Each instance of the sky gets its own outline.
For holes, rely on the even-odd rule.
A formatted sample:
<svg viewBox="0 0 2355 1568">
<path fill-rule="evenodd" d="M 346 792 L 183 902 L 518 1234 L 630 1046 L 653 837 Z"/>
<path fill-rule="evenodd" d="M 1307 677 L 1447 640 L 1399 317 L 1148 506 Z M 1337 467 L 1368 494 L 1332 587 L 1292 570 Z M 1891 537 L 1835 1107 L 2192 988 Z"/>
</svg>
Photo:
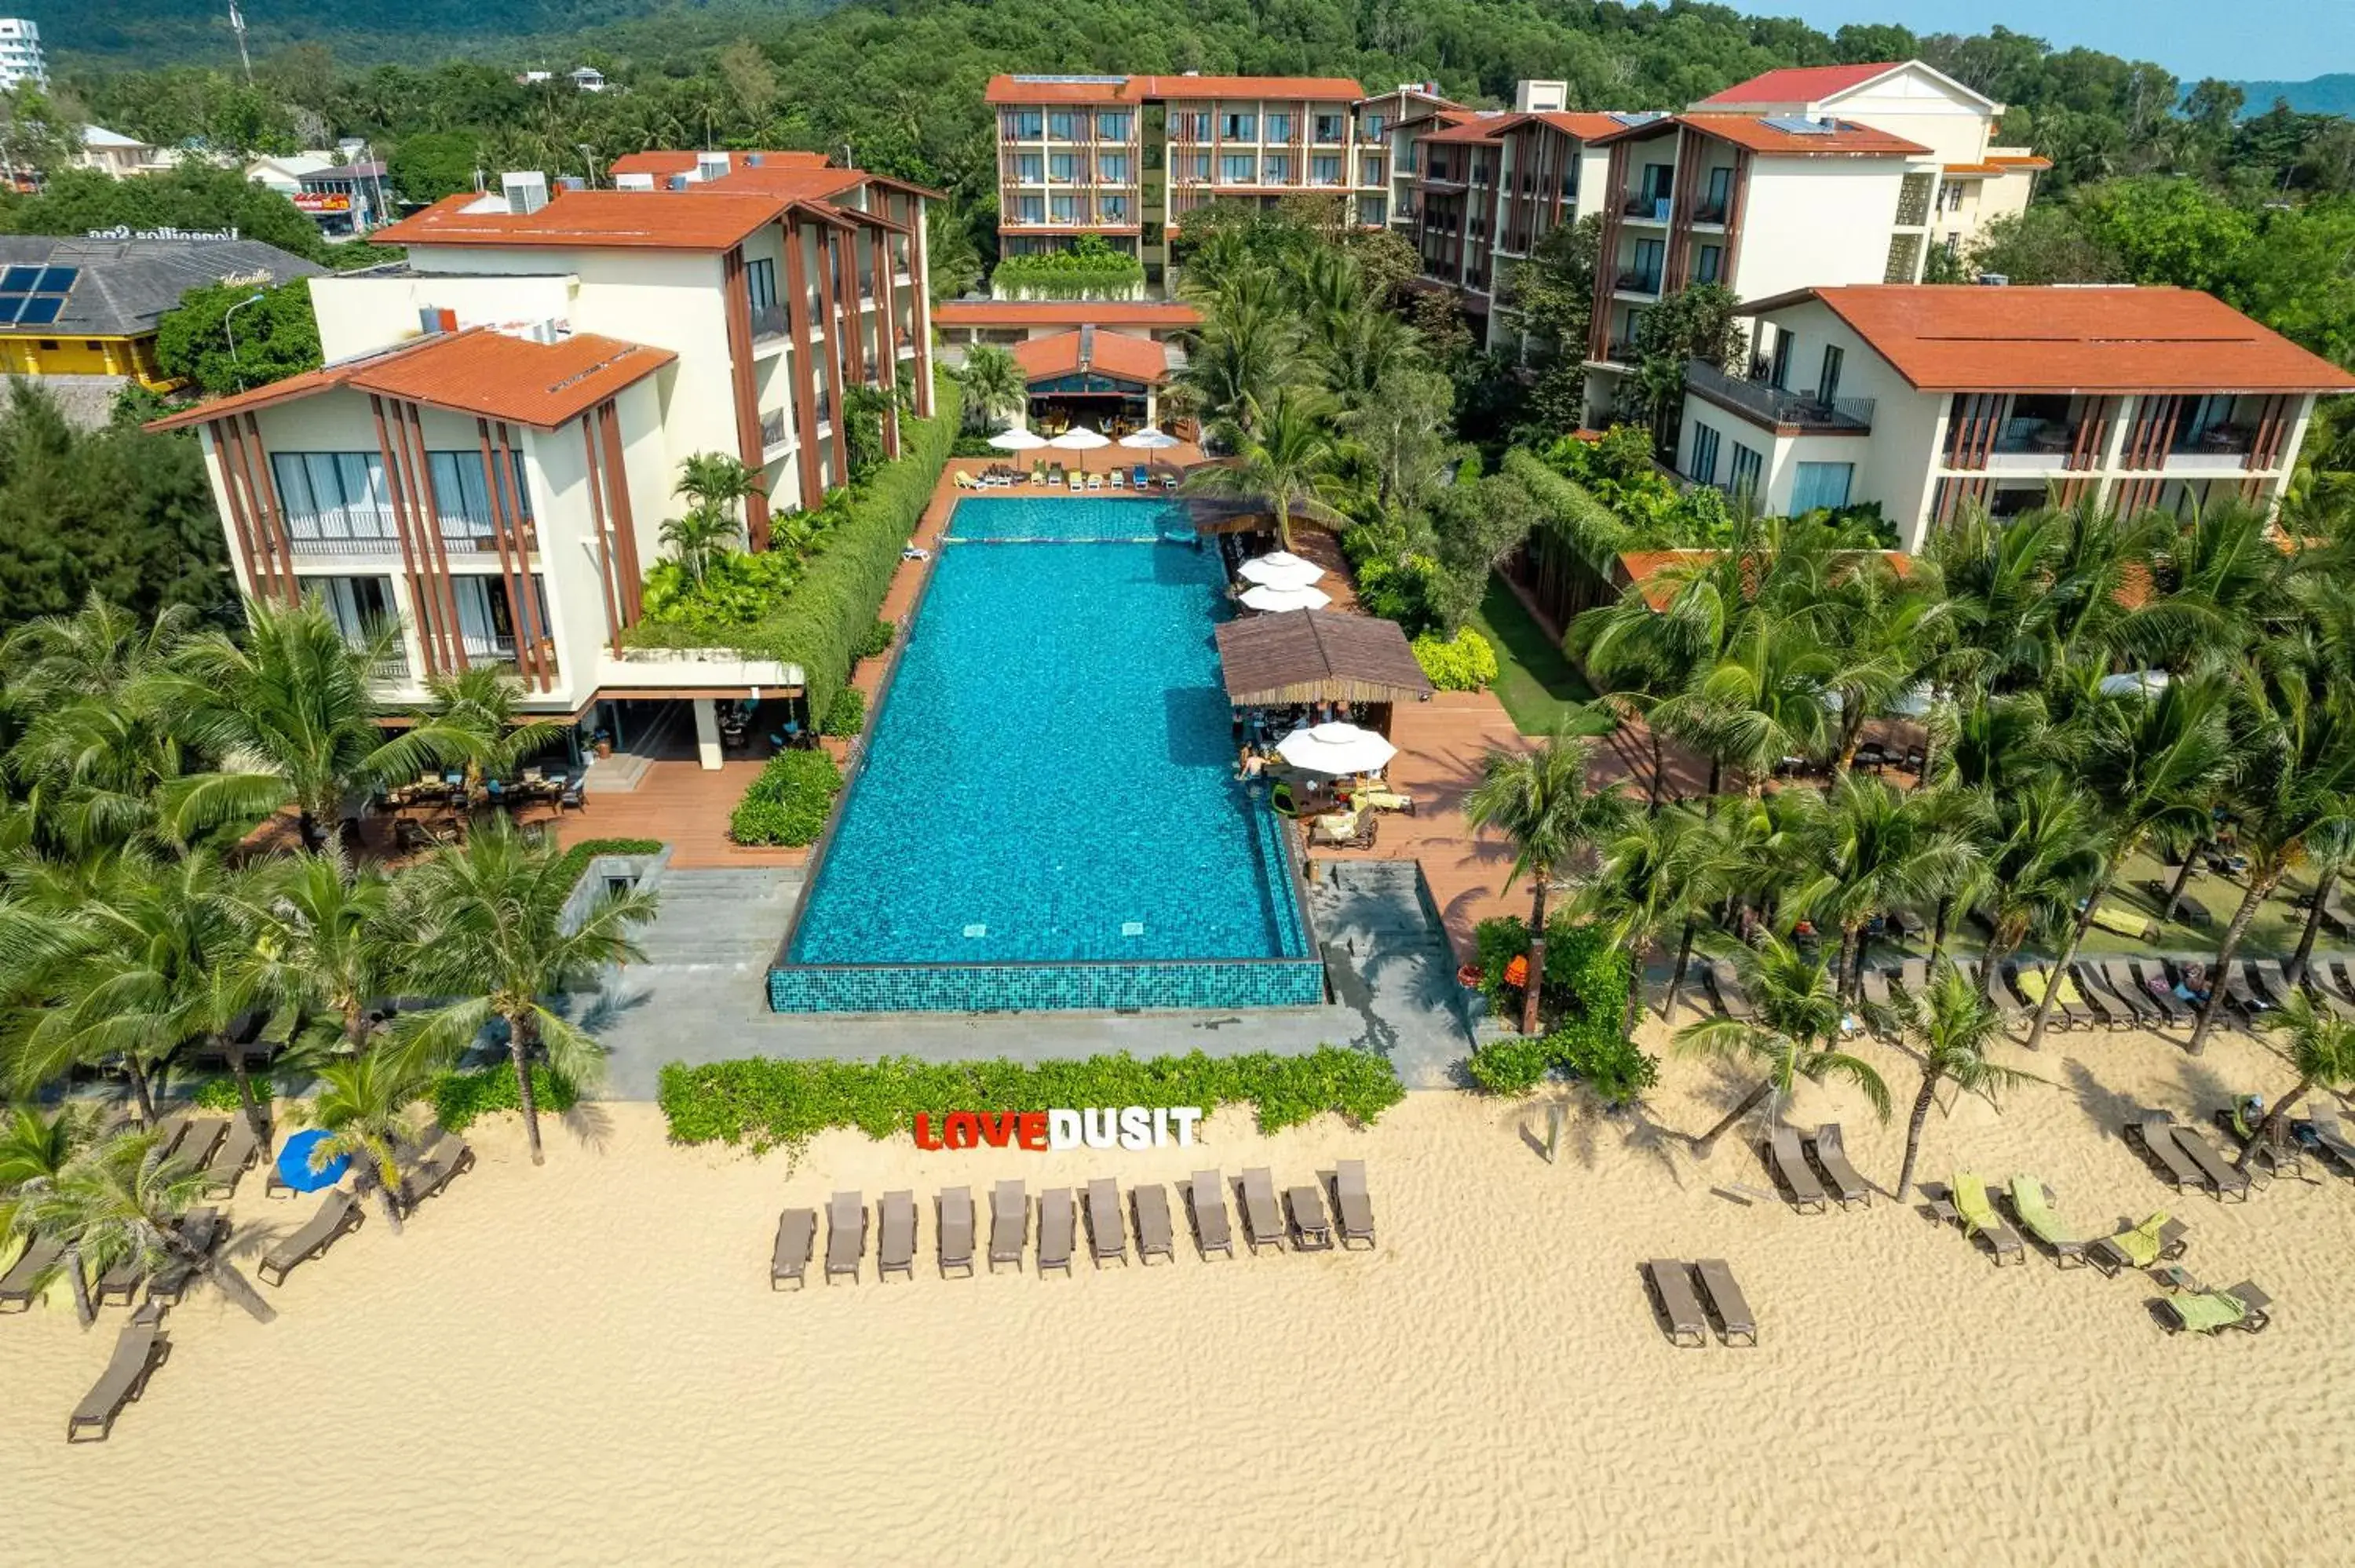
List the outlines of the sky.
<svg viewBox="0 0 2355 1568">
<path fill-rule="evenodd" d="M 1996 25 L 2044 38 L 2057 48 L 2083 45 L 2130 58 L 2152 59 L 2186 81 L 2211 76 L 2230 79 L 2300 80 L 2335 72 L 2355 72 L 2355 0 L 1735 0 L 1740 8 L 1759 15 L 1795 15 L 1828 32 L 1847 22 L 1894 22 L 1920 33 L 1980 33 Z"/>
</svg>

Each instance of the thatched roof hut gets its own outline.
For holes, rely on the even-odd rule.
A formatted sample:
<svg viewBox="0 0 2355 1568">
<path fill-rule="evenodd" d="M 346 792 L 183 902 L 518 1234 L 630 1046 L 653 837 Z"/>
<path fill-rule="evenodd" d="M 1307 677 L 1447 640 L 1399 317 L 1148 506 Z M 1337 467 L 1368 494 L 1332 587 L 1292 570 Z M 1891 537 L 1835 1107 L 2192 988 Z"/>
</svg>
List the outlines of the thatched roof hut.
<svg viewBox="0 0 2355 1568">
<path fill-rule="evenodd" d="M 1261 706 L 1317 702 L 1390 703 L 1427 698 L 1433 690 L 1400 626 L 1387 620 L 1322 610 L 1299 610 L 1250 617 L 1223 623 L 1215 630 L 1225 685 L 1232 706 Z"/>
</svg>

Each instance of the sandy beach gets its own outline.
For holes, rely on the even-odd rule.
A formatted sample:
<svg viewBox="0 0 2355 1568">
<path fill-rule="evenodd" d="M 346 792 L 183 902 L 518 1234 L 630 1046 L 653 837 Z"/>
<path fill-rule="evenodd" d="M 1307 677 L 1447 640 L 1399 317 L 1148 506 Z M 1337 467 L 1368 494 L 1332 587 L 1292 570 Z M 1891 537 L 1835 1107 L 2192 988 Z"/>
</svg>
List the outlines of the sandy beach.
<svg viewBox="0 0 2355 1568">
<path fill-rule="evenodd" d="M 1538 1157 L 1543 1107 L 1422 1092 L 1364 1132 L 1328 1120 L 1264 1140 L 1231 1110 L 1208 1123 L 1206 1148 L 1129 1153 L 935 1152 L 831 1134 L 799 1160 L 669 1147 L 651 1105 L 592 1104 L 550 1132 L 548 1165 L 533 1171 L 512 1121 L 473 1129 L 481 1161 L 395 1238 L 378 1217 L 271 1295 L 282 1318 L 263 1327 L 207 1293 L 170 1314 L 173 1357 L 103 1446 L 66 1446 L 63 1419 L 106 1361 L 123 1308 L 84 1334 L 60 1301 L 0 1322 L 0 1458 L 8 1557 L 57 1563 L 227 1559 L 261 1563 L 1039 1562 L 1259 1563 L 1675 1561 L 1902 1564 L 2311 1561 L 2355 1501 L 2355 1192 L 2284 1180 L 2243 1206 L 2167 1193 L 2115 1134 L 2130 1105 L 2200 1116 L 2235 1089 L 2286 1081 L 2270 1049 L 2234 1036 L 2198 1061 L 2148 1036 L 2073 1033 L 2027 1065 L 2056 1084 L 1932 1117 L 1923 1171 L 2040 1172 L 2086 1231 L 2166 1206 L 2192 1224 L 2189 1267 L 2213 1286 L 2256 1278 L 2278 1302 L 2266 1334 L 2170 1340 L 2149 1316 L 2150 1281 L 2050 1265 L 2009 1269 L 1882 1195 L 1869 1211 L 1804 1216 L 1711 1194 L 1713 1184 L 1765 1185 L 1755 1156 L 1732 1138 L 1703 1165 L 1668 1131 L 1697 1131 L 1741 1089 L 1731 1069 L 1675 1060 L 1645 1114 L 1572 1117 L 1558 1165 Z M 1179 1181 L 1198 1163 L 1271 1164 L 1284 1184 L 1364 1158 L 1381 1228 L 1378 1251 L 1198 1261 L 1182 1236 L 1175 1266 L 942 1280 L 931 1266 L 930 1193 L 949 1183 Z M 828 1288 L 773 1295 L 765 1266 L 777 1210 L 845 1188 L 914 1187 L 926 1206 L 915 1280 Z M 1648 1255 L 1731 1259 L 1764 1329 L 1759 1349 L 1671 1350 L 1656 1330 L 1636 1270 Z M 1866 1178 L 1892 1183 L 1902 1136 L 1846 1095 L 1808 1090 L 1791 1119 L 1841 1118 Z M 251 1179 L 233 1207 L 246 1267 L 310 1205 L 266 1201 Z M 1870 1047 L 1902 1103 L 1915 1079 L 1901 1053 Z"/>
</svg>

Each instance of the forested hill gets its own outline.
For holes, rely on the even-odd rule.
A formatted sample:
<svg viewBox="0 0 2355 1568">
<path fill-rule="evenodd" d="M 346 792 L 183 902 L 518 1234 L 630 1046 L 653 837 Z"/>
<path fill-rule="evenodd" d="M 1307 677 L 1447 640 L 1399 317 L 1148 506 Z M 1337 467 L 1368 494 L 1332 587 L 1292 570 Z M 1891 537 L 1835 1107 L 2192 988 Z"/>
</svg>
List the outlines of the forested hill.
<svg viewBox="0 0 2355 1568">
<path fill-rule="evenodd" d="M 2262 112 L 2279 101 L 2286 102 L 2293 111 L 2305 113 L 2321 113 L 2346 116 L 2355 115 L 2355 72 L 2340 72 L 2298 81 L 2248 81 L 2236 84 L 2245 95 L 2248 113 Z"/>
</svg>

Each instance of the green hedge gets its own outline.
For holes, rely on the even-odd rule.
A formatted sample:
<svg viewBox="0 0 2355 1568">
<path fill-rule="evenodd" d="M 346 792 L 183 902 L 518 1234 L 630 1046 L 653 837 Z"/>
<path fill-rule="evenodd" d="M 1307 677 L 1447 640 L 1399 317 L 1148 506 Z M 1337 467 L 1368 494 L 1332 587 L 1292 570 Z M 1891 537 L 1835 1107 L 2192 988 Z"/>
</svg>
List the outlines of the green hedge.
<svg viewBox="0 0 2355 1568">
<path fill-rule="evenodd" d="M 1484 691 L 1498 677 L 1499 664 L 1493 648 L 1478 631 L 1465 626 L 1451 640 L 1444 641 L 1429 631 L 1414 639 L 1411 646 L 1414 656 L 1434 688 L 1444 691 Z"/>
<path fill-rule="evenodd" d="M 483 1115 L 521 1110 L 512 1065 L 504 1062 L 478 1069 L 443 1073 L 435 1081 L 432 1096 L 438 1125 L 453 1133 L 461 1132 Z M 569 1079 L 545 1064 L 535 1064 L 529 1068 L 536 1107 L 541 1111 L 560 1114 L 571 1110 L 578 1100 L 577 1087 Z"/>
<path fill-rule="evenodd" d="M 833 703 L 826 711 L 821 729 L 825 736 L 838 738 L 856 738 L 864 729 L 867 710 L 864 694 L 855 687 L 846 685 L 838 691 Z"/>
<path fill-rule="evenodd" d="M 1620 1033 L 1634 974 L 1628 953 L 1593 927 L 1572 925 L 1564 918 L 1550 921 L 1541 1012 L 1553 1024 L 1550 1033 L 1535 1036 L 1513 1036 L 1476 1045 L 1465 1065 L 1468 1077 L 1485 1092 L 1505 1095 L 1524 1095 L 1552 1073 L 1585 1081 L 1608 1106 L 1630 1103 L 1657 1081 L 1657 1061 Z M 1508 1000 L 1502 974 L 1511 958 L 1527 953 L 1528 923 L 1515 916 L 1482 921 L 1475 931 L 1484 991 L 1495 1006 Z"/>
<path fill-rule="evenodd" d="M 820 748 L 783 750 L 772 758 L 731 813 L 730 834 L 739 844 L 798 846 L 812 843 L 820 836 L 844 781 L 834 758 Z"/>
<path fill-rule="evenodd" d="M 1076 249 L 1002 258 L 992 273 L 993 290 L 1012 296 L 1070 299 L 1126 299 L 1144 280 L 1144 268 L 1136 259 L 1111 251 L 1107 249 Z"/>
<path fill-rule="evenodd" d="M 586 872 L 591 861 L 599 855 L 647 855 L 659 853 L 665 845 L 661 840 L 635 838 L 599 838 L 581 841 L 567 849 L 559 863 L 559 873 L 568 882 L 576 883 Z"/>
<path fill-rule="evenodd" d="M 1387 1057 L 1329 1044 L 1305 1055 L 1252 1054 L 1216 1058 L 1199 1053 L 1139 1061 L 1125 1053 L 1034 1065 L 1004 1060 L 943 1064 L 891 1056 L 874 1063 L 758 1058 L 698 1065 L 670 1063 L 661 1070 L 659 1098 L 674 1142 L 745 1144 L 761 1152 L 777 1147 L 798 1148 L 821 1130 L 856 1127 L 878 1140 L 910 1129 L 916 1112 L 1129 1106 L 1252 1104 L 1260 1130 L 1269 1133 L 1332 1112 L 1360 1125 L 1369 1124 L 1404 1096 Z"/>
<path fill-rule="evenodd" d="M 877 657 L 889 650 L 895 640 L 897 629 L 893 621 L 878 617 L 859 638 L 853 650 L 854 659 L 862 660 Z"/>
</svg>

